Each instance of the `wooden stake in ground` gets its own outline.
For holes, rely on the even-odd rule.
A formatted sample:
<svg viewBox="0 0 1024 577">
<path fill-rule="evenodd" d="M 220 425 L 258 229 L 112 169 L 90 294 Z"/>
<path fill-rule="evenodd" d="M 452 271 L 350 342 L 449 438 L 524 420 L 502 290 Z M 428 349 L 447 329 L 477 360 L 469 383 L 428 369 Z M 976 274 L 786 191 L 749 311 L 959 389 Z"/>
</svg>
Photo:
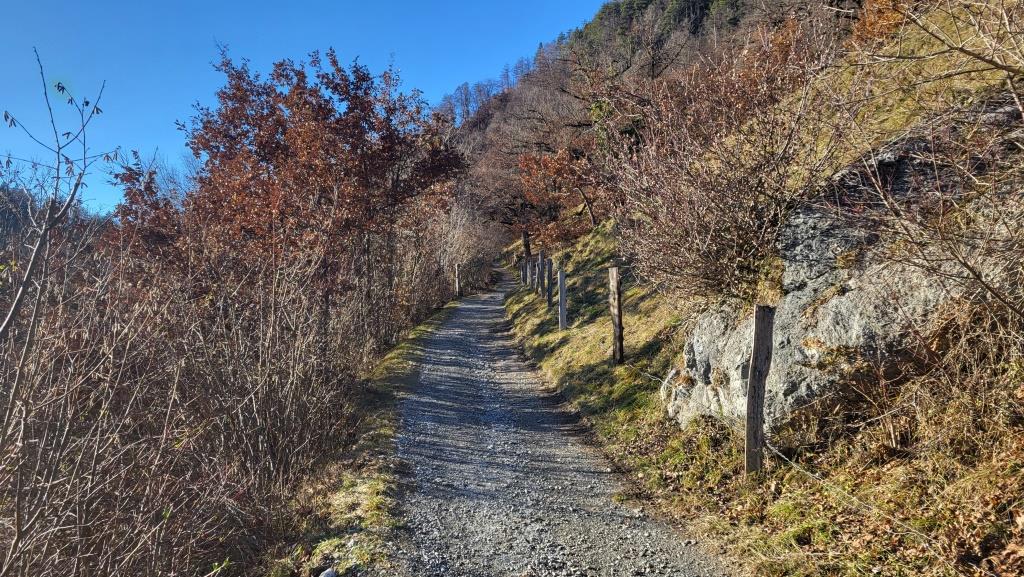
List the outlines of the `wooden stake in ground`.
<svg viewBox="0 0 1024 577">
<path fill-rule="evenodd" d="M 621 281 L 618 267 L 609 267 L 609 300 L 613 331 L 613 342 L 612 359 L 614 364 L 620 364 L 624 362 L 623 328 L 621 304 Z"/>
<path fill-rule="evenodd" d="M 540 254 L 536 259 L 535 266 L 535 270 L 537 277 L 537 281 L 535 285 L 535 292 L 540 293 L 542 289 L 543 275 L 543 262 L 540 257 Z"/>
<path fill-rule="evenodd" d="M 558 309 L 559 329 L 564 331 L 567 327 L 567 299 L 566 274 L 564 268 L 560 268 L 558 275 L 558 289 L 559 293 L 558 300 Z"/>
<path fill-rule="evenodd" d="M 553 293 L 554 277 L 553 262 L 551 258 L 548 258 L 545 263 L 546 275 L 546 297 L 547 307 L 550 308 L 553 306 Z"/>
<path fill-rule="evenodd" d="M 762 470 L 764 441 L 764 408 L 765 386 L 770 367 L 773 347 L 773 329 L 775 308 L 765 305 L 756 305 L 754 315 L 753 345 L 748 373 L 746 423 L 745 432 L 745 475 L 752 475 Z"/>
<path fill-rule="evenodd" d="M 526 270 L 527 259 L 524 255 L 520 261 L 520 279 L 522 284 L 527 285 Z"/>
<path fill-rule="evenodd" d="M 545 290 L 546 278 L 547 277 L 545 269 L 546 262 L 544 250 L 540 250 L 538 257 L 538 294 L 543 295 Z"/>
<path fill-rule="evenodd" d="M 461 274 L 460 265 L 456 263 L 455 268 L 455 288 L 456 296 L 461 298 L 463 296 L 462 292 L 461 279 Z"/>
</svg>

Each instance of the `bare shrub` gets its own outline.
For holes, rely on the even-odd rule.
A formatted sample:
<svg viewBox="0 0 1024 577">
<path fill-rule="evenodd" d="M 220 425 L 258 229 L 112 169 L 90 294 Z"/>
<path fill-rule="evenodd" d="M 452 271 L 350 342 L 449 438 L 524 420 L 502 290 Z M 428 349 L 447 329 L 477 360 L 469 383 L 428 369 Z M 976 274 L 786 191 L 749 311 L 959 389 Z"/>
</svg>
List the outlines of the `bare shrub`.
<svg viewBox="0 0 1024 577">
<path fill-rule="evenodd" d="M 796 201 L 809 195 L 831 160 L 836 134 L 824 97 L 807 81 L 811 73 L 829 54 L 827 36 L 815 27 L 821 23 L 790 21 L 780 29 L 762 29 L 743 46 L 694 65 L 654 88 L 650 103 L 619 99 L 607 102 L 612 110 L 606 134 L 611 143 L 610 171 L 619 196 L 623 249 L 636 260 L 642 274 L 670 289 L 689 295 L 752 298 L 765 263 L 774 255 L 777 230 Z"/>
<path fill-rule="evenodd" d="M 232 206 L 216 195 L 252 173 L 232 163 L 245 154 L 226 154 L 222 174 L 202 166 L 197 177 L 165 178 L 137 157 L 122 164 L 118 175 L 126 194 L 114 220 L 92 218 L 78 208 L 75 189 L 94 158 L 83 146 L 82 158 L 68 166 L 63 153 L 55 166 L 21 170 L 13 163 L 3 176 L 10 205 L 3 214 L 4 280 L 0 300 L 10 320 L 0 342 L 0 548 L 0 575 L 174 575 L 245 574 L 256 565 L 263 549 L 289 530 L 286 502 L 296 484 L 354 440 L 364 374 L 375 360 L 410 327 L 453 296 L 452 264 L 463 264 L 469 279 L 483 279 L 497 241 L 490 231 L 476 225 L 472 207 L 456 204 L 448 180 L 459 160 L 425 131 L 418 107 L 394 96 L 390 78 L 379 81 L 359 67 L 349 77 L 331 60 L 335 74 L 321 80 L 359 83 L 361 98 L 393 105 L 360 110 L 394 115 L 375 124 L 382 136 L 362 134 L 349 118 L 310 118 L 300 101 L 287 119 L 296 123 L 290 144 L 306 146 L 306 156 L 280 155 L 280 171 L 255 189 L 243 184 L 246 200 Z M 372 154 L 379 172 L 322 172 L 307 158 L 336 153 L 335 147 L 316 148 L 327 129 L 339 138 L 367 139 L 391 154 Z M 236 99 L 279 97 L 239 69 L 231 69 Z M 261 212 L 269 204 L 260 192 L 288 210 Z M 80 145 L 87 122 L 68 135 Z M 210 110 L 203 118 L 211 127 L 218 117 Z M 296 68 L 280 70 L 286 83 Z"/>
<path fill-rule="evenodd" d="M 918 476 L 905 482 L 914 491 L 942 487 L 941 497 L 920 501 L 914 518 L 932 518 L 936 528 L 930 533 L 945 555 L 971 574 L 1015 574 L 1024 569 L 1020 546 L 1024 535 L 1014 510 L 1021 497 L 1019 440 L 1024 419 L 1024 398 L 1020 390 L 1024 326 L 1024 201 L 1020 169 L 1022 116 L 1016 67 L 1016 40 L 1008 33 L 1019 19 L 1017 3 L 939 3 L 929 10 L 902 13 L 907 26 L 892 44 L 878 50 L 874 81 L 899 88 L 915 121 L 900 137 L 866 154 L 840 179 L 843 192 L 834 198 L 838 213 L 878 239 L 873 256 L 914 270 L 946 291 L 948 302 L 914 324 L 905 371 L 882 398 L 875 391 L 876 408 L 862 411 L 862 422 L 889 428 L 892 445 L 909 458 Z M 943 89 L 952 77 L 963 83 L 958 91 Z"/>
<path fill-rule="evenodd" d="M 922 2 L 894 2 L 890 9 L 900 15 L 907 24 L 919 30 L 942 45 L 939 49 L 925 53 L 907 54 L 909 58 L 928 59 L 949 57 L 953 60 L 970 62 L 972 72 L 998 72 L 1013 78 L 1024 75 L 1024 47 L 1019 40 L 1021 27 L 1024 22 L 1024 7 L 1018 2 L 1007 0 L 975 0 L 967 1 L 934 0 Z"/>
</svg>

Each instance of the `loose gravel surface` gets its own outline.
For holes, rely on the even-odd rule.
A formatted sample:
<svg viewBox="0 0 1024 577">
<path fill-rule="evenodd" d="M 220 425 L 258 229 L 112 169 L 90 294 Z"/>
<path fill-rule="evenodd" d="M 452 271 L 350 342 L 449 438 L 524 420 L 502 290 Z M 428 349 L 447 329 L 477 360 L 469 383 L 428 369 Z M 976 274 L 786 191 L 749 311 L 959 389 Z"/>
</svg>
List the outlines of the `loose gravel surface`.
<svg viewBox="0 0 1024 577">
<path fill-rule="evenodd" d="M 584 443 L 571 419 L 543 389 L 539 378 L 521 359 L 506 329 L 502 296 L 513 286 L 506 281 L 494 291 L 465 298 L 446 323 L 426 341 L 419 382 L 401 403 L 402 425 L 397 442 L 405 489 L 400 514 L 404 527 L 390 552 L 396 568 L 390 575 L 491 577 L 550 576 L 624 576 L 639 575 L 718 576 L 726 573 L 690 539 L 628 504 L 618 503 L 613 497 L 625 488 L 598 451 Z"/>
</svg>

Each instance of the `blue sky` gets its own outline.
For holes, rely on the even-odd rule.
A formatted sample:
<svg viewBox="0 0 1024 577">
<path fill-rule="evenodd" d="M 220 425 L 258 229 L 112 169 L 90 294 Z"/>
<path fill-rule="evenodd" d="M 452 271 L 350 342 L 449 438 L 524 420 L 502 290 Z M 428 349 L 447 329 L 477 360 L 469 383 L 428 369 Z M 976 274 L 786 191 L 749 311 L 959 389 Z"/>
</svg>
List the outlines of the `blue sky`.
<svg viewBox="0 0 1024 577">
<path fill-rule="evenodd" d="M 284 58 L 300 59 L 313 50 L 334 47 L 345 61 L 356 58 L 378 71 L 392 63 L 400 71 L 406 88 L 419 88 L 432 104 L 460 84 L 497 76 L 505 64 L 533 54 L 539 44 L 587 21 L 604 0 L 521 0 L 506 3 L 485 0 L 385 1 L 326 0 L 266 1 L 172 0 L 98 1 L 10 0 L 0 10 L 0 110 L 10 111 L 22 124 L 39 131 L 46 127 L 45 107 L 32 47 L 38 47 L 51 85 L 59 80 L 79 97 L 94 96 L 103 81 L 107 84 L 101 106 L 104 112 L 89 129 L 90 149 L 98 153 L 119 146 L 124 150 L 138 150 L 147 158 L 157 153 L 174 164 L 186 153 L 183 134 L 175 128 L 175 121 L 190 119 L 194 102 L 210 104 L 223 79 L 211 69 L 219 44 L 227 45 L 234 58 L 248 58 L 255 69 L 267 70 L 274 61 Z M 101 167 L 89 176 L 85 199 L 90 208 L 110 210 L 120 197 Z M 0 154 L 45 160 L 45 153 L 18 131 L 0 127 Z"/>
</svg>

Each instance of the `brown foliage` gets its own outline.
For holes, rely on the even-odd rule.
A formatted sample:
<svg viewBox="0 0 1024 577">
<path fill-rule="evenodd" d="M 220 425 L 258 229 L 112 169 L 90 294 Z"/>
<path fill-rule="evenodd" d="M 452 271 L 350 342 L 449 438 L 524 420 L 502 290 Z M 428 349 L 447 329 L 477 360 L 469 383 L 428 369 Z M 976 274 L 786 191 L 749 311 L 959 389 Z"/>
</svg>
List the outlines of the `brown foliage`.
<svg viewBox="0 0 1024 577">
<path fill-rule="evenodd" d="M 597 204 L 595 197 L 597 190 L 591 177 L 589 159 L 575 156 L 566 148 L 551 154 L 522 154 L 519 159 L 519 173 L 525 198 L 530 208 L 521 215 L 528 229 L 532 230 L 542 242 L 563 242 L 575 238 L 596 226 L 600 215 L 605 214 Z"/>
<path fill-rule="evenodd" d="M 787 21 L 778 28 L 763 28 L 744 45 L 695 64 L 650 88 L 651 98 L 610 97 L 604 133 L 609 143 L 608 180 L 613 182 L 618 199 L 623 248 L 637 263 L 643 275 L 668 288 L 695 296 L 718 295 L 751 299 L 764 265 L 774 253 L 777 230 L 796 201 L 812 192 L 820 169 L 828 164 L 834 136 L 824 98 L 807 84 L 808 72 L 829 55 L 829 37 L 818 22 Z M 817 122 L 824 130 L 808 130 Z"/>
<path fill-rule="evenodd" d="M 913 2 L 906 0 L 866 0 L 861 6 L 857 20 L 851 32 L 851 39 L 856 43 L 869 44 L 891 38 L 907 21 L 904 15 Z"/>
<path fill-rule="evenodd" d="M 191 146 L 204 163 L 191 183 L 169 188 L 156 170 L 136 157 L 118 173 L 126 198 L 97 241 L 97 222 L 72 212 L 73 221 L 55 229 L 23 306 L 0 344 L 3 420 L 0 432 L 0 545 L 4 550 L 0 575 L 240 574 L 252 569 L 262 549 L 285 529 L 280 513 L 293 485 L 352 440 L 362 373 L 402 332 L 452 296 L 454 263 L 462 264 L 470 285 L 481 283 L 497 236 L 466 223 L 467 207 L 453 197 L 452 177 L 460 173 L 461 159 L 444 140 L 444 118 L 427 116 L 418 97 L 398 94 L 393 73 L 375 76 L 359 65 L 344 69 L 330 52 L 325 61 L 314 55 L 309 66 L 282 61 L 266 80 L 225 58 L 220 68 L 228 78 L 215 109 L 201 109 L 189 133 Z M 38 239 L 38 228 L 5 229 L 6 247 L 22 247 L 20 235 Z M 36 222 L 54 203 L 44 202 L 42 210 L 21 206 Z"/>
</svg>

